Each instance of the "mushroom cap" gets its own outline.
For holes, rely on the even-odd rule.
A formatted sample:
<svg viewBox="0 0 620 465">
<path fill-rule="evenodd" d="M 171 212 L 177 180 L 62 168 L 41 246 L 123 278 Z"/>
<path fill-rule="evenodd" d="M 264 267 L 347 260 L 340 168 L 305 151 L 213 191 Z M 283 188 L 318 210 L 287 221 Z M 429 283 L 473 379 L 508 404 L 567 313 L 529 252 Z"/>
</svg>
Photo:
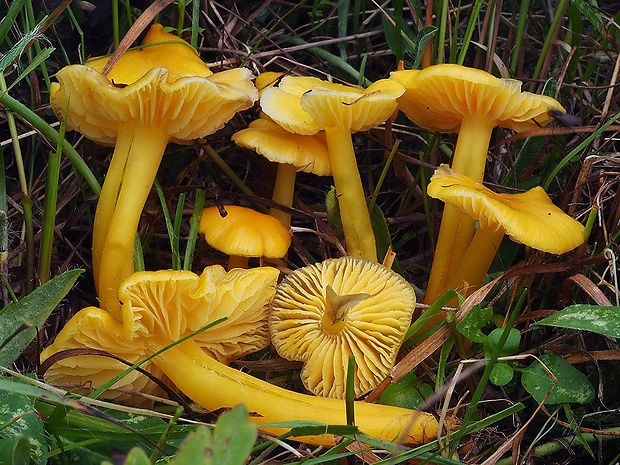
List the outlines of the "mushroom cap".
<svg viewBox="0 0 620 465">
<path fill-rule="evenodd" d="M 533 129 L 547 124 L 554 118 L 548 113 L 552 110 L 565 112 L 564 108 L 553 98 L 521 91 L 521 82 L 513 79 L 500 79 L 484 71 L 453 64 L 439 64 L 420 70 L 405 70 L 392 72 L 390 78 L 404 85 L 406 91 L 399 101 L 399 107 L 409 119 L 421 127 L 434 131 L 445 132 L 458 132 L 464 117 L 471 117 L 494 121 L 495 125 L 508 128 L 518 132 Z"/>
<path fill-rule="evenodd" d="M 41 352 L 41 361 L 43 362 L 56 353 L 72 349 L 92 349 L 110 353 L 131 363 L 135 363 L 146 358 L 149 354 L 145 345 L 140 342 L 135 342 L 125 336 L 123 324 L 114 319 L 109 312 L 95 307 L 87 307 L 75 314 L 57 335 L 53 343 Z M 60 359 L 51 365 L 44 375 L 46 382 L 73 390 L 77 387 L 97 388 L 127 369 L 127 365 L 113 358 L 99 355 L 76 355 Z M 161 389 L 146 376 L 134 370 L 113 385 L 102 397 L 137 406 L 147 406 L 153 403 L 144 397 L 133 395 L 127 391 L 139 392 L 145 394 L 161 395 Z M 140 366 L 161 380 L 164 374 L 150 361 Z M 76 390 L 85 394 L 90 393 L 80 388 Z"/>
<path fill-rule="evenodd" d="M 216 206 L 208 207 L 203 210 L 199 227 L 199 231 L 205 236 L 205 240 L 213 247 L 229 255 L 252 257 L 280 258 L 286 255 L 291 241 L 291 236 L 288 230 L 275 217 L 241 206 L 225 205 L 227 215 L 223 218 Z"/>
<path fill-rule="evenodd" d="M 167 134 L 172 142 L 182 143 L 206 136 L 221 128 L 236 112 L 249 108 L 258 97 L 257 91 L 253 85 L 251 71 L 239 68 L 213 74 L 199 58 L 193 49 L 173 35 L 160 31 L 155 34 L 157 40 L 167 36 L 171 42 L 125 52 L 107 77 L 102 75 L 98 69 L 87 65 L 73 65 L 65 67 L 56 74 L 58 82 L 51 85 L 50 102 L 53 110 L 60 119 L 66 119 L 68 128 L 77 130 L 90 139 L 102 144 L 115 144 L 119 127 L 130 124 L 154 126 Z M 93 62 L 99 68 L 103 68 L 108 58 Z M 152 40 L 150 32 L 146 40 Z"/>
<path fill-rule="evenodd" d="M 123 323 L 115 320 L 109 312 L 93 307 L 86 308 L 77 313 L 58 334 L 53 344 L 42 351 L 41 362 L 58 352 L 69 349 L 94 349 L 104 351 L 133 363 L 143 360 L 157 350 L 222 318 L 227 319 L 198 333 L 193 339 L 207 354 L 224 363 L 265 347 L 269 341 L 267 321 L 270 303 L 274 295 L 279 272 L 273 267 L 262 267 L 249 270 L 237 269 L 227 272 L 219 264 L 206 268 L 200 276 L 191 272 L 166 270 L 135 273 L 122 283 L 119 289 L 119 298 L 122 302 Z M 52 384 L 99 387 L 126 369 L 126 365 L 112 358 L 96 355 L 77 355 L 56 360 L 45 373 L 45 380 Z M 161 394 L 159 387 L 151 380 L 137 371 L 133 371 L 115 383 L 112 387 L 149 394 Z M 113 389 L 105 392 L 104 397 L 135 405 L 145 405 L 152 401 Z M 141 367 L 160 379 L 164 376 L 154 363 L 147 361 Z"/>
<path fill-rule="evenodd" d="M 267 324 L 269 305 L 275 293 L 275 287 L 279 274 L 277 269 L 270 267 L 262 267 L 249 270 L 235 269 L 227 272 L 217 264 L 204 269 L 200 276 L 188 271 L 163 270 L 152 272 L 137 272 L 123 282 L 118 292 L 122 304 L 123 320 L 132 323 L 131 331 L 135 338 L 145 339 L 155 348 L 177 340 L 222 318 L 227 319 L 199 333 L 192 339 L 208 354 L 219 361 L 225 363 L 247 354 L 264 348 L 270 342 Z"/>
<path fill-rule="evenodd" d="M 301 378 L 306 388 L 318 396 L 344 398 L 349 355 L 355 356 L 356 366 L 354 389 L 356 397 L 366 393 L 378 385 L 392 368 L 415 309 L 416 297 L 412 286 L 401 276 L 380 264 L 362 259 L 347 256 L 300 268 L 286 277 L 278 287 L 269 319 L 269 328 L 273 344 L 280 355 L 286 359 L 304 361 Z"/>
<path fill-rule="evenodd" d="M 475 219 L 479 221 L 480 227 L 490 228 L 497 231 L 503 228 L 505 232 L 512 240 L 542 251 L 557 254 L 565 253 L 584 243 L 584 226 L 554 205 L 544 190 L 539 186 L 522 193 L 514 194 L 498 194 L 465 176 L 455 173 L 446 165 L 441 165 L 435 172 L 427 188 L 428 195 L 455 206 Z"/>
<path fill-rule="evenodd" d="M 321 176 L 328 176 L 332 174 L 326 142 L 323 132 L 312 135 L 302 135 L 289 132 L 271 120 L 260 118 L 250 123 L 249 127 L 235 133 L 231 138 L 237 145 L 254 150 L 272 162 L 290 164 L 295 166 L 300 171 L 309 172 Z"/>
<path fill-rule="evenodd" d="M 328 82 L 312 77 L 297 77 L 287 76 L 282 78 L 278 86 L 265 89 L 261 97 L 261 108 L 271 118 L 289 132 L 304 134 L 314 134 L 326 128 L 341 128 L 354 132 L 368 130 L 382 123 L 396 110 L 398 105 L 396 101 L 404 92 L 404 87 L 392 80 L 386 79 L 377 81 L 365 89 L 358 87 Z"/>
<path fill-rule="evenodd" d="M 142 41 L 140 48 L 127 51 L 114 66 L 107 75 L 108 79 L 118 85 L 128 85 L 136 81 L 153 68 L 162 67 L 169 70 L 168 77 L 171 83 L 181 77 L 192 76 L 198 76 L 207 77 L 213 74 L 207 65 L 202 61 L 194 48 L 176 35 L 166 32 L 161 24 L 155 23 L 149 29 Z M 110 59 L 109 55 L 88 60 L 84 64 L 101 72 Z"/>
<path fill-rule="evenodd" d="M 256 78 L 255 85 L 258 90 L 260 97 L 265 89 L 273 86 L 277 84 L 281 78 L 286 74 L 281 72 L 266 71 L 258 74 Z"/>
</svg>

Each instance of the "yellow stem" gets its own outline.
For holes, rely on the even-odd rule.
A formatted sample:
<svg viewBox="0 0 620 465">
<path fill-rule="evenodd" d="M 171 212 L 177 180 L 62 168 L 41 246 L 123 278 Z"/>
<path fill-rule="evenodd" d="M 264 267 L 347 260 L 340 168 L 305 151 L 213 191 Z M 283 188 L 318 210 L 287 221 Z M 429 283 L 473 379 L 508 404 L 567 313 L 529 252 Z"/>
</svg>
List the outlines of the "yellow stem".
<svg viewBox="0 0 620 465">
<path fill-rule="evenodd" d="M 460 262 L 473 237 L 475 222 L 470 216 L 447 204 L 444 209 L 426 293 L 424 299 L 424 303 L 431 304 L 446 291 L 450 289 L 449 284 L 452 273 Z M 462 123 L 452 161 L 452 169 L 456 172 L 472 178 L 475 182 L 482 182 L 490 138 L 494 126 L 493 122 L 483 121 L 473 118 L 465 118 Z"/>
<path fill-rule="evenodd" d="M 294 192 L 297 169 L 294 165 L 283 163 L 278 165 L 278 167 L 272 198 L 273 201 L 281 205 L 288 207 L 292 207 L 294 198 Z M 275 208 L 270 209 L 269 214 L 278 219 L 286 228 L 290 227 L 291 215 Z"/>
<path fill-rule="evenodd" d="M 133 134 L 134 128 L 130 125 L 120 125 L 114 152 L 99 196 L 94 222 L 92 252 L 92 264 L 95 283 L 97 290 L 99 289 L 99 279 L 101 258 L 103 254 L 103 249 L 108 232 L 109 227 L 116 205 L 125 168 L 127 159 L 133 140 Z"/>
<path fill-rule="evenodd" d="M 236 255 L 230 255 L 229 258 L 227 270 L 231 270 L 234 268 L 241 268 L 245 269 L 249 268 L 249 257 L 247 257 Z"/>
<path fill-rule="evenodd" d="M 451 277 L 448 288 L 457 290 L 466 296 L 479 288 L 492 263 L 501 242 L 505 233 L 504 229 L 495 231 L 490 228 L 480 227 L 476 232 L 467 250 L 464 255 L 460 264 L 456 267 L 454 272 Z"/>
<path fill-rule="evenodd" d="M 100 307 L 110 312 L 115 319 L 121 321 L 120 304 L 117 295 L 117 290 L 120 284 L 134 272 L 134 248 L 136 233 L 140 217 L 160 164 L 168 139 L 167 134 L 159 128 L 141 127 L 135 131 L 128 157 L 115 209 L 110 222 L 101 260 L 99 279 L 99 291 Z"/>
<path fill-rule="evenodd" d="M 330 160 L 338 201 L 341 220 L 344 232 L 348 256 L 358 257 L 377 262 L 376 244 L 365 195 L 360 177 L 350 131 L 340 128 L 326 128 L 325 132 Z"/>
<path fill-rule="evenodd" d="M 346 425 L 345 401 L 341 400 L 316 397 L 287 390 L 258 379 L 223 364 L 208 356 L 192 341 L 187 341 L 155 357 L 154 362 L 184 394 L 210 411 L 230 407 L 243 403 L 252 414 L 249 420 L 258 424 L 260 430 L 277 435 L 287 432 L 288 428 L 281 427 L 277 428 L 260 425 L 290 421 L 311 421 L 334 425 Z M 431 441 L 437 437 L 438 423 L 432 414 L 395 407 L 355 401 L 356 424 L 363 433 L 388 441 L 402 440 L 404 444 L 415 445 Z M 329 434 L 295 439 L 312 444 L 334 445 L 334 437 Z"/>
</svg>

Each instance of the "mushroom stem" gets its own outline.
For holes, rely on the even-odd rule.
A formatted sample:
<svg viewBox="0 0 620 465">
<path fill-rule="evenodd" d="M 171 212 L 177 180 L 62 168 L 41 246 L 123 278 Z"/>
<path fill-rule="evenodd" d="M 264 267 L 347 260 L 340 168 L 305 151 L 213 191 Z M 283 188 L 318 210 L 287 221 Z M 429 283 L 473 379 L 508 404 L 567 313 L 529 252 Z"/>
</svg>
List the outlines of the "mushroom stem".
<svg viewBox="0 0 620 465">
<path fill-rule="evenodd" d="M 227 267 L 227 271 L 229 271 L 233 269 L 234 268 L 241 268 L 245 269 L 249 268 L 249 257 L 242 256 L 238 255 L 230 255 Z"/>
<path fill-rule="evenodd" d="M 294 165 L 286 163 L 282 163 L 278 165 L 277 173 L 272 196 L 273 201 L 281 205 L 288 207 L 293 207 L 294 191 L 297 169 Z M 284 212 L 273 207 L 268 213 L 278 219 L 286 228 L 290 228 L 290 222 L 291 218 L 290 214 Z"/>
<path fill-rule="evenodd" d="M 470 216 L 450 205 L 446 205 L 444 209 L 430 274 L 429 281 L 424 299 L 424 303 L 431 304 L 445 292 L 451 288 L 447 284 L 452 281 L 453 272 L 462 259 L 473 237 L 475 222 Z M 452 159 L 452 170 L 457 173 L 462 174 L 472 179 L 476 182 L 482 182 L 490 139 L 494 125 L 488 121 L 481 118 L 468 117 L 463 119 Z"/>
<path fill-rule="evenodd" d="M 133 138 L 127 156 L 127 160 L 114 212 L 110 220 L 101 258 L 99 277 L 99 295 L 101 308 L 110 312 L 117 320 L 121 321 L 120 305 L 117 295 L 117 290 L 121 283 L 134 272 L 134 253 L 135 237 L 140 217 L 159 167 L 166 146 L 168 142 L 168 136 L 161 128 L 148 126 L 138 127 L 133 127 Z M 104 208 L 108 211 L 109 205 Z"/>
<path fill-rule="evenodd" d="M 456 268 L 449 281 L 448 289 L 456 289 L 467 297 L 473 291 L 479 288 L 492 263 L 506 231 L 502 228 L 495 230 L 491 228 L 481 226 L 477 230 L 459 265 Z"/>
<path fill-rule="evenodd" d="M 258 379 L 227 366 L 206 355 L 193 341 L 187 341 L 165 351 L 154 359 L 156 366 L 162 370 L 179 389 L 193 400 L 209 410 L 228 409 L 242 402 L 253 413 L 249 420 L 260 425 L 291 421 L 312 421 L 334 425 L 346 425 L 345 403 L 341 400 L 317 397 L 293 392 Z M 390 406 L 355 401 L 356 424 L 363 433 L 387 441 L 399 440 L 408 445 L 422 444 L 437 437 L 438 423 L 432 414 Z M 307 443 L 330 446 L 335 444 L 334 435 L 309 436 L 296 439 Z M 277 435 L 287 432 L 290 428 L 259 426 L 262 431 Z"/>
<path fill-rule="evenodd" d="M 120 189 L 128 155 L 133 141 L 133 135 L 121 128 L 118 135 L 115 147 L 105 179 L 99 196 L 94 221 L 92 245 L 92 264 L 95 283 L 96 288 L 99 289 L 99 279 L 101 258 L 103 255 L 103 250 L 108 232 L 110 223 L 116 207 L 116 203 Z"/>
<path fill-rule="evenodd" d="M 358 168 L 350 131 L 340 128 L 329 127 L 325 128 L 325 132 L 335 186 L 338 197 L 339 209 L 344 232 L 347 251 L 348 255 L 377 262 L 377 256 L 375 238 L 371 223 L 369 212 Z"/>
</svg>

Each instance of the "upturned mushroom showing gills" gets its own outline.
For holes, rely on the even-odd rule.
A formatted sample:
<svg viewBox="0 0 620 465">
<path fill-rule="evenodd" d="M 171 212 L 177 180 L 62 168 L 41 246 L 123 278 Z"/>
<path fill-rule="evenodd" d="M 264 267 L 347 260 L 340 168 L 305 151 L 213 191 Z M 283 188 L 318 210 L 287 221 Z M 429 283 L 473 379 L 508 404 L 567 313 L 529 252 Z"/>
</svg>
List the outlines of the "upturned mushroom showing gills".
<svg viewBox="0 0 620 465">
<path fill-rule="evenodd" d="M 521 91 L 521 81 L 509 79 L 499 79 L 484 71 L 453 64 L 439 64 L 420 70 L 405 70 L 392 72 L 390 78 L 405 86 L 406 91 L 399 101 L 399 107 L 409 119 L 422 128 L 439 132 L 458 132 L 458 138 L 452 157 L 451 167 L 455 172 L 466 176 L 477 182 L 482 182 L 491 134 L 494 127 L 501 126 L 520 132 L 546 125 L 553 120 L 552 111 L 565 113 L 564 108 L 553 98 Z M 448 205 L 444 210 L 429 281 L 425 298 L 425 303 L 431 303 L 446 290 L 445 284 L 449 279 L 453 264 L 460 261 L 473 236 L 474 221 Z"/>
<path fill-rule="evenodd" d="M 412 318 L 416 301 L 415 293 L 411 285 L 398 274 L 378 263 L 354 257 L 343 257 L 300 268 L 286 277 L 278 287 L 269 319 L 269 326 L 272 342 L 280 356 L 290 360 L 304 361 L 301 377 L 305 387 L 316 395 L 341 399 L 345 397 L 348 358 L 353 354 L 356 362 L 354 393 L 358 397 L 372 390 L 389 374 Z"/>
<path fill-rule="evenodd" d="M 541 251 L 556 254 L 566 253 L 581 245 L 585 239 L 583 226 L 552 203 L 545 191 L 539 186 L 523 193 L 511 194 L 495 193 L 483 185 L 467 177 L 454 172 L 446 165 L 441 165 L 435 172 L 427 188 L 429 196 L 440 199 L 446 203 L 452 205 L 478 222 L 478 229 L 460 264 L 455 264 L 455 271 L 447 288 L 464 289 L 469 293 L 478 287 L 489 268 L 501 241 L 505 234 L 515 241 Z"/>
<path fill-rule="evenodd" d="M 153 272 L 139 272 L 124 282 L 119 289 L 122 306 L 123 324 L 113 319 L 109 313 L 99 309 L 85 309 L 74 316 L 60 333 L 56 342 L 42 353 L 42 362 L 55 353 L 70 348 L 104 347 L 110 353 L 118 352 L 132 361 L 154 353 L 187 335 L 223 317 L 228 319 L 210 328 L 214 340 L 225 339 L 233 346 L 239 335 L 251 326 L 257 310 L 266 307 L 274 294 L 278 271 L 270 266 L 247 270 L 237 269 L 226 273 L 217 266 L 218 270 L 207 269 L 199 278 L 188 272 L 173 272 L 178 279 Z M 226 365 L 215 358 L 228 359 L 228 352 L 220 349 L 207 352 L 202 334 L 167 349 L 152 359 L 147 367 L 165 375 L 174 386 L 194 401 L 211 411 L 230 408 L 242 402 L 253 414 L 249 420 L 259 424 L 259 430 L 279 435 L 290 430 L 284 426 L 276 427 L 269 424 L 297 421 L 311 421 L 334 425 L 346 424 L 346 410 L 342 401 L 297 393 L 272 385 Z M 388 441 L 400 440 L 405 444 L 419 444 L 436 439 L 439 425 L 432 414 L 395 407 L 359 402 L 355 404 L 356 424 L 363 433 Z M 45 375 L 48 381 L 96 386 L 124 369 L 124 364 L 112 368 L 99 354 L 64 358 L 52 364 Z M 325 435 L 294 438 L 312 444 L 334 445 L 334 435 Z M 98 365 L 107 370 L 104 374 L 97 374 Z M 136 356 L 131 357 L 126 348 L 130 346 Z M 187 275 L 192 284 L 184 283 Z M 240 326 L 234 321 L 246 321 Z"/>
<path fill-rule="evenodd" d="M 122 302 L 122 321 L 114 319 L 109 312 L 95 307 L 85 308 L 70 319 L 51 345 L 41 352 L 41 361 L 44 366 L 49 358 L 53 362 L 44 373 L 46 381 L 72 389 L 97 388 L 125 370 L 128 366 L 117 359 L 98 355 L 80 355 L 61 357 L 63 351 L 71 349 L 93 349 L 111 354 L 130 363 L 135 363 L 150 356 L 156 349 L 206 326 L 211 322 L 226 318 L 220 323 L 197 334 L 193 340 L 206 354 L 225 364 L 246 354 L 262 349 L 269 343 L 267 320 L 270 302 L 275 294 L 275 286 L 278 276 L 277 270 L 267 267 L 254 270 L 235 270 L 227 273 L 220 265 L 206 267 L 200 276 L 188 271 L 174 271 L 136 272 L 124 281 L 119 289 L 119 297 Z M 132 371 L 104 393 L 103 397 L 135 405 L 149 404 L 153 401 L 139 394 L 161 393 L 156 384 L 138 371 Z M 162 379 L 162 371 L 150 361 L 141 366 L 156 378 Z"/>
<path fill-rule="evenodd" d="M 328 176 L 332 174 L 327 147 L 323 133 L 318 133 L 314 135 L 304 135 L 291 133 L 269 119 L 260 118 L 250 123 L 248 128 L 240 130 L 232 136 L 232 140 L 239 146 L 251 149 L 273 162 L 278 163 L 277 173 L 272 198 L 274 202 L 287 207 L 292 207 L 293 203 L 295 182 L 298 171 L 308 172 L 321 176 Z M 278 219 L 287 229 L 290 225 L 290 215 L 277 209 L 271 209 L 270 214 Z"/>
<path fill-rule="evenodd" d="M 245 69 L 234 69 L 214 74 L 189 45 L 174 35 L 164 32 L 161 25 L 154 24 L 142 43 L 144 47 L 124 53 L 107 76 L 100 74 L 108 58 L 94 60 L 85 65 L 70 65 L 56 73 L 57 82 L 51 86 L 51 105 L 58 117 L 66 120 L 68 129 L 75 129 L 96 142 L 116 145 L 98 203 L 93 234 L 93 269 L 101 306 L 118 320 L 120 309 L 116 295 L 119 284 L 134 272 L 133 255 L 136 232 L 141 213 L 168 142 L 187 143 L 217 131 L 238 111 L 249 108 L 257 98 L 250 71 Z"/>
<path fill-rule="evenodd" d="M 277 219 L 270 215 L 255 211 L 247 207 L 232 205 L 225 205 L 226 214 L 222 215 L 218 206 L 207 207 L 203 211 L 198 231 L 203 234 L 207 243 L 216 249 L 229 255 L 228 269 L 248 267 L 248 259 L 252 257 L 280 258 L 285 256 L 291 243 L 291 236 L 289 230 Z"/>
<path fill-rule="evenodd" d="M 301 134 L 315 134 L 321 130 L 325 131 L 330 162 L 339 204 L 348 255 L 377 261 L 376 245 L 365 195 L 359 173 L 351 133 L 368 130 L 382 124 L 397 108 L 396 99 L 404 93 L 404 88 L 393 80 L 379 80 L 366 89 L 323 81 L 314 77 L 283 77 L 278 86 L 265 89 L 260 100 L 262 110 L 277 123 L 288 131 Z"/>
</svg>

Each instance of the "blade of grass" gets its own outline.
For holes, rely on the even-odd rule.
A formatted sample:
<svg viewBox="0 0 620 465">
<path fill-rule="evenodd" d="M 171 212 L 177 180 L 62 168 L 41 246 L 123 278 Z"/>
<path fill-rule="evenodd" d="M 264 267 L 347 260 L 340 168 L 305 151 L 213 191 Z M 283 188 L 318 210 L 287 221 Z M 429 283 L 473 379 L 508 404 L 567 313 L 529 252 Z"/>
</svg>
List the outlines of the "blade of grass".
<svg viewBox="0 0 620 465">
<path fill-rule="evenodd" d="M 9 302 L 9 291 L 13 292 L 8 281 L 9 274 L 8 259 L 8 226 L 7 215 L 8 209 L 6 183 L 6 176 L 3 151 L 0 146 L 0 276 L 2 276 L 2 298 L 3 306 L 6 306 Z"/>
<path fill-rule="evenodd" d="M 9 95 L 9 94 L 3 91 L 0 94 L 0 105 L 13 112 L 29 123 L 35 129 L 48 139 L 56 146 L 61 140 L 58 132 L 33 111 L 23 104 Z M 91 189 L 95 194 L 99 194 L 101 188 L 95 176 L 80 155 L 67 140 L 62 141 L 63 147 L 63 152 L 70 161 L 78 174 L 82 176 Z"/>
<path fill-rule="evenodd" d="M 41 284 L 49 281 L 51 274 L 51 261 L 53 248 L 59 183 L 60 170 L 64 137 L 66 128 L 66 120 L 61 123 L 59 134 L 60 138 L 55 151 L 51 153 L 48 161 L 43 218 L 39 256 L 38 278 Z"/>
<path fill-rule="evenodd" d="M 173 244 L 172 245 L 173 250 L 176 250 L 176 255 L 173 253 L 173 265 L 177 267 L 172 268 L 176 270 L 181 270 L 180 249 L 180 240 L 181 228 L 183 217 L 184 206 L 185 206 L 186 193 L 180 193 L 175 214 L 173 233 L 172 240 Z M 174 263 L 175 259 L 178 263 Z"/>
<path fill-rule="evenodd" d="M 13 25 L 19 13 L 27 0 L 14 0 L 9 4 L 10 6 L 3 19 L 0 23 L 0 43 L 3 42 L 6 36 Z"/>
<path fill-rule="evenodd" d="M 512 76 L 516 75 L 518 65 L 526 27 L 529 16 L 528 13 L 531 0 L 523 0 L 520 4 L 519 15 L 516 27 L 514 47 L 510 62 L 510 72 Z"/>
<path fill-rule="evenodd" d="M 562 169 L 576 158 L 581 156 L 581 152 L 599 136 L 604 132 L 606 128 L 610 126 L 620 118 L 620 112 L 612 117 L 593 132 L 576 147 L 567 154 L 554 168 L 542 184 L 543 189 L 548 190 L 553 180 Z"/>
<path fill-rule="evenodd" d="M 481 0 L 476 0 L 473 6 L 472 10 L 462 43 L 460 52 L 458 56 L 457 64 L 463 65 L 475 29 L 478 24 L 479 15 L 482 7 L 483 1 Z"/>
<path fill-rule="evenodd" d="M 561 0 L 555 10 L 555 14 L 544 42 L 539 57 L 532 75 L 532 82 L 529 88 L 529 91 L 534 91 L 536 86 L 536 80 L 540 78 L 543 67 L 546 61 L 549 60 L 548 54 L 550 53 L 550 48 L 557 36 L 560 23 L 564 17 L 564 13 L 569 2 L 568 0 Z"/>
<path fill-rule="evenodd" d="M 13 148 L 16 167 L 18 172 L 19 184 L 21 192 L 21 202 L 23 210 L 24 225 L 26 238 L 26 293 L 31 292 L 34 288 L 34 229 L 32 211 L 32 200 L 29 195 L 29 191 L 21 148 L 19 141 L 14 115 L 11 111 L 6 111 L 6 119 L 10 134 Z M 0 70 L 0 92 L 6 93 L 6 83 L 4 73 Z"/>
<path fill-rule="evenodd" d="M 200 220 L 205 202 L 205 192 L 199 189 L 195 191 L 194 208 L 190 223 L 190 227 L 184 258 L 183 269 L 190 271 L 192 268 L 193 257 L 197 239 Z"/>
<path fill-rule="evenodd" d="M 346 424 L 353 426 L 355 425 L 355 415 L 354 408 L 355 392 L 354 394 L 355 376 L 356 364 L 354 354 L 348 357 L 347 374 L 346 380 L 345 399 Z"/>
<path fill-rule="evenodd" d="M 154 180 L 154 185 L 161 204 L 171 248 L 172 256 L 172 270 L 180 270 L 180 260 L 178 247 L 179 241 L 177 237 L 175 240 L 175 229 L 173 224 L 171 218 L 164 192 L 158 180 Z"/>
</svg>

